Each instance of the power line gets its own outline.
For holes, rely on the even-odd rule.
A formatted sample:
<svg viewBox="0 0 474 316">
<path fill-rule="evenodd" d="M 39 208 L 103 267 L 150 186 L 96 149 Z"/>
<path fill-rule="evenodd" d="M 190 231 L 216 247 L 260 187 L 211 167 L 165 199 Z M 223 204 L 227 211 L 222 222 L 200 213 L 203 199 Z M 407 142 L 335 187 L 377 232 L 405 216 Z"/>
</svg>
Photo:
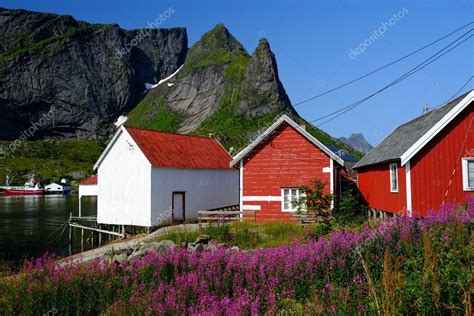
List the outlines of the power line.
<svg viewBox="0 0 474 316">
<path fill-rule="evenodd" d="M 459 93 L 465 88 L 474 77 L 474 76 L 471 75 L 471 76 L 464 84 L 452 97 L 448 99 L 444 102 L 433 108 L 432 108 L 433 110 L 438 108 L 446 104 L 451 101 L 455 98 L 456 98 Z"/>
<path fill-rule="evenodd" d="M 396 60 L 389 63 L 370 72 L 366 74 L 351 80 L 345 83 L 335 87 L 322 93 L 312 97 L 299 102 L 293 105 L 295 107 L 328 94 L 344 87 L 367 77 L 378 72 L 395 64 L 423 50 L 439 42 L 455 33 L 456 33 L 470 25 L 474 23 L 474 22 L 471 22 L 455 30 L 420 48 Z"/>
<path fill-rule="evenodd" d="M 471 35 L 463 40 L 461 42 L 450 48 L 449 47 L 453 45 L 472 31 L 471 29 L 443 48 L 439 51 L 422 62 L 403 75 L 399 77 L 387 85 L 375 92 L 370 95 L 351 104 L 317 119 L 308 122 L 312 123 L 334 115 L 335 114 L 339 113 L 339 114 L 318 125 L 319 126 L 331 121 L 349 111 L 355 108 L 361 104 L 387 89 L 397 84 L 413 74 L 424 68 L 438 59 L 451 51 L 466 41 L 470 39 L 473 35 Z"/>
<path fill-rule="evenodd" d="M 472 37 L 472 35 L 467 38 L 439 56 L 432 60 L 428 62 L 421 66 L 417 69 L 419 66 L 416 67 L 409 72 L 394 81 L 385 87 L 374 93 L 373 94 L 350 105 L 332 113 L 321 118 L 315 120 L 310 122 L 317 121 L 334 114 L 342 111 L 343 112 L 329 119 L 318 125 L 318 127 L 331 121 L 353 109 L 357 107 L 366 101 L 385 90 L 397 84 L 413 74 L 424 68 L 446 54 L 454 49 Z"/>
</svg>

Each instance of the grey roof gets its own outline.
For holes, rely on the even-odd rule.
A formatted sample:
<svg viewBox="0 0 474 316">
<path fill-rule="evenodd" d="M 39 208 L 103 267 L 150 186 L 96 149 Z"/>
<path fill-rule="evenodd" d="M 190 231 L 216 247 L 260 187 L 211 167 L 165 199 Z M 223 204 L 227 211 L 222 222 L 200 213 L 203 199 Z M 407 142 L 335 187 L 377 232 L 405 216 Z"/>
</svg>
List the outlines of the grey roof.
<svg viewBox="0 0 474 316">
<path fill-rule="evenodd" d="M 348 152 L 333 145 L 327 144 L 324 145 L 333 152 L 343 160 L 343 161 L 348 162 L 357 162 L 358 160 L 358 159 Z"/>
<path fill-rule="evenodd" d="M 439 108 L 428 112 L 420 116 L 415 119 L 397 127 L 393 132 L 374 148 L 363 157 L 353 168 L 358 168 L 379 163 L 399 160 L 402 155 L 451 110 L 472 91 L 468 91 L 467 93 L 461 96 Z"/>
</svg>

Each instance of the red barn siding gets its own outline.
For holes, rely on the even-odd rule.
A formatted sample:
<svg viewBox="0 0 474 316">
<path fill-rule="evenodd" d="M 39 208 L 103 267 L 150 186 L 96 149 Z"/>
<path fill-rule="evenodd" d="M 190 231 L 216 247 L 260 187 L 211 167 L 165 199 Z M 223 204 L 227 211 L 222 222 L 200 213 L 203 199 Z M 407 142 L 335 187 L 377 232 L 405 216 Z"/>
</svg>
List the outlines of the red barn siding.
<svg viewBox="0 0 474 316">
<path fill-rule="evenodd" d="M 281 201 L 245 201 L 245 197 L 252 196 L 281 196 L 281 187 L 293 187 L 310 186 L 313 180 L 319 179 L 326 183 L 327 192 L 330 192 L 330 172 L 323 172 L 323 168 L 330 167 L 330 157 L 323 152 L 309 141 L 292 127 L 285 123 L 276 130 L 269 138 L 258 145 L 251 154 L 244 158 L 243 181 L 243 192 L 244 200 L 243 205 L 261 205 L 261 210 L 256 211 L 257 221 L 264 220 L 281 220 L 289 218 L 289 213 L 281 212 Z"/>
<path fill-rule="evenodd" d="M 474 108 L 472 103 L 432 140 L 411 159 L 412 202 L 414 216 L 426 216 L 428 210 L 435 210 L 439 209 L 443 202 L 448 202 L 461 203 L 466 201 L 467 194 L 473 194 L 463 191 L 462 164 L 458 157 L 474 157 L 474 133 L 473 129 L 474 123 Z M 449 193 L 445 201 L 445 194 L 447 190 L 451 179 L 453 181 L 449 190 Z M 463 148 L 463 143 L 466 139 L 466 142 Z M 454 176 L 452 176 L 454 168 L 455 170 Z M 471 129 L 468 128 L 471 123 Z"/>
<path fill-rule="evenodd" d="M 389 167 L 390 163 L 384 163 L 377 165 L 361 168 L 358 172 L 358 186 L 361 193 L 368 204 L 372 208 L 389 212 L 401 215 L 406 214 L 407 207 L 406 204 L 406 184 L 405 167 L 400 167 L 400 163 L 397 163 L 398 167 L 398 192 L 390 192 L 390 176 Z"/>
</svg>

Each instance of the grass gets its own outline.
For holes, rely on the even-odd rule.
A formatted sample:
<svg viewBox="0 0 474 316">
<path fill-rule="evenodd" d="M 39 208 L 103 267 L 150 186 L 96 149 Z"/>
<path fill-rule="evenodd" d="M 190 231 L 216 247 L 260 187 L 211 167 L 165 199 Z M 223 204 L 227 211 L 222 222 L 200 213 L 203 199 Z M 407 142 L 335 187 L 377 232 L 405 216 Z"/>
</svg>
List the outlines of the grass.
<svg viewBox="0 0 474 316">
<path fill-rule="evenodd" d="M 57 43 L 58 45 L 62 45 L 66 39 L 71 37 L 75 35 L 79 30 L 76 28 L 72 28 L 63 34 L 56 35 L 46 38 L 40 40 L 35 42 L 31 42 L 31 35 L 21 35 L 16 38 L 14 43 L 17 46 L 0 55 L 0 59 L 8 59 L 24 55 L 28 53 L 40 53 L 40 57 L 45 57 L 47 49 L 45 50 L 46 47 L 50 46 L 50 44 Z"/>
<path fill-rule="evenodd" d="M 175 132 L 179 126 L 182 120 L 182 118 L 175 114 L 171 112 L 162 105 L 165 102 L 160 98 L 152 103 L 148 103 L 147 100 L 142 101 L 129 115 L 127 125 L 146 128 L 151 129 L 164 131 Z"/>
<path fill-rule="evenodd" d="M 354 221 L 342 220 L 337 220 L 327 223 L 320 223 L 304 227 L 292 222 L 265 222 L 261 223 L 239 222 L 235 222 L 227 224 L 216 224 L 206 227 L 202 227 L 198 231 L 174 232 L 159 236 L 153 241 L 171 240 L 177 244 L 187 245 L 194 242 L 200 235 L 208 235 L 211 239 L 230 246 L 237 246 L 242 249 L 250 249 L 280 246 L 305 241 L 329 234 L 332 231 L 343 229 L 358 229 L 365 222 L 365 217 L 359 215 Z"/>
</svg>

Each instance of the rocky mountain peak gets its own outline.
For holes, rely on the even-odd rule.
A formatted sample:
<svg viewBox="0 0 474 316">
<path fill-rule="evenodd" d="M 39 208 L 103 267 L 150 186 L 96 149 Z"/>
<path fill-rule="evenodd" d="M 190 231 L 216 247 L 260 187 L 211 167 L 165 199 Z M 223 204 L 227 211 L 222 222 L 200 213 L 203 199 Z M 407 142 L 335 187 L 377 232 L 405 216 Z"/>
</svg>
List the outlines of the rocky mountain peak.
<svg viewBox="0 0 474 316">
<path fill-rule="evenodd" d="M 222 142 L 224 146 L 237 150 L 247 145 L 251 139 L 283 113 L 300 118 L 292 106 L 279 77 L 276 59 L 267 40 L 262 39 L 251 57 L 224 25 L 219 24 L 205 34 L 189 50 L 185 28 L 142 30 L 123 30 L 117 25 L 91 24 L 66 16 L 17 10 L 0 9 L 0 98 L 0 140 L 15 140 L 34 123 L 48 114 L 49 121 L 41 124 L 29 140 L 54 137 L 65 138 L 106 140 L 114 131 L 113 123 L 120 115 L 128 115 L 127 125 L 182 133 L 211 134 Z M 326 143 L 339 142 L 314 127 L 313 132 Z M 145 92 L 145 87 L 153 87 Z"/>
<path fill-rule="evenodd" d="M 368 143 L 362 133 L 352 133 L 349 138 L 343 137 L 339 138 L 339 140 L 356 150 L 360 152 L 365 154 L 370 151 L 373 147 L 370 143 Z"/>
<path fill-rule="evenodd" d="M 273 53 L 267 40 L 261 39 L 246 68 L 245 77 L 243 84 L 241 101 L 238 110 L 239 113 L 248 113 L 253 116 L 257 116 L 272 113 L 287 113 L 297 115 L 295 110 L 294 110 L 278 75 L 278 68 L 274 53 Z"/>
<path fill-rule="evenodd" d="M 245 49 L 242 45 L 228 30 L 223 24 L 218 24 L 211 30 L 205 33 L 192 47 L 189 51 L 185 62 L 190 65 L 196 65 L 196 63 L 212 58 L 225 60 L 229 59 L 229 55 L 248 55 Z"/>
</svg>

